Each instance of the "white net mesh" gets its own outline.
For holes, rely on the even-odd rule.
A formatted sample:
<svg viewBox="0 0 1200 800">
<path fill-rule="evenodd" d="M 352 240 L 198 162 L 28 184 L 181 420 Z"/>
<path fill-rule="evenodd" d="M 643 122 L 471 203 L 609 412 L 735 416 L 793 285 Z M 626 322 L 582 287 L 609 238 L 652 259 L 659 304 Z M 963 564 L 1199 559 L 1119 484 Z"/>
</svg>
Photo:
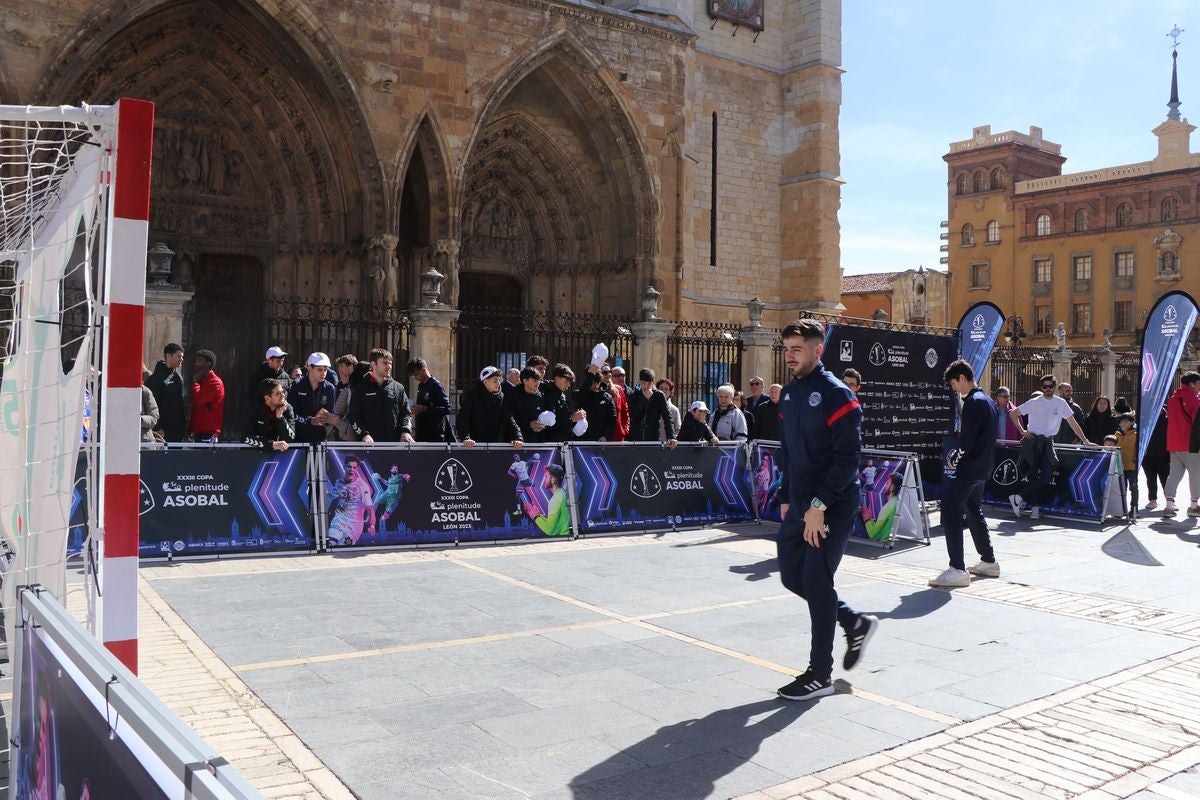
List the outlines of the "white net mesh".
<svg viewBox="0 0 1200 800">
<path fill-rule="evenodd" d="M 49 588 L 61 602 L 85 609 L 94 630 L 93 583 L 81 568 L 68 577 L 66 559 L 69 532 L 73 532 L 71 545 L 84 556 L 93 549 L 83 538 L 87 519 L 96 520 L 98 481 L 86 479 L 98 473 L 98 452 L 92 432 L 98 432 L 99 369 L 102 340 L 98 310 L 103 277 L 113 134 L 110 109 L 26 109 L 0 106 L 0 555 L 5 644 L 13 641 L 15 587 L 37 583 Z M 9 698 L 9 668 L 1 663 L 0 698 Z"/>
</svg>

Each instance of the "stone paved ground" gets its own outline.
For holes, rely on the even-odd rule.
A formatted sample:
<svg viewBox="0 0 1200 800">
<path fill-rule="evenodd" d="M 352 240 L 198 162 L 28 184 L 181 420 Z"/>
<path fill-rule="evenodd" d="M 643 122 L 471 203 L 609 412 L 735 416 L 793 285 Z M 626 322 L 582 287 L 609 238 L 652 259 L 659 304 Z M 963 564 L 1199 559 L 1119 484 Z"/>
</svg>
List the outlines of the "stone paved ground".
<svg viewBox="0 0 1200 800">
<path fill-rule="evenodd" d="M 772 693 L 806 662 L 807 617 L 801 602 L 781 590 L 766 527 L 458 550 L 361 553 L 143 567 L 143 678 L 272 797 L 615 799 L 981 797 L 1200 797 L 1200 592 L 1200 529 L 1190 520 L 1097 530 L 1010 520 L 995 525 L 1003 576 L 948 593 L 924 585 L 945 563 L 943 542 L 888 551 L 856 546 L 839 571 L 839 588 L 850 603 L 883 619 L 861 668 L 838 677 L 839 693 L 814 703 L 785 704 Z"/>
</svg>

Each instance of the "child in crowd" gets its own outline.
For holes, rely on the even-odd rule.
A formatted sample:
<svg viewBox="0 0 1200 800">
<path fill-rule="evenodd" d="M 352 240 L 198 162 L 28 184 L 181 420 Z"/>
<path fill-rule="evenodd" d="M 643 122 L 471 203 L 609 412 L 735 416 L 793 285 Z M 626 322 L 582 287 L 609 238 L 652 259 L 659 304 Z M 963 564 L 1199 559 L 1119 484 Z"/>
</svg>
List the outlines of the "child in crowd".
<svg viewBox="0 0 1200 800">
<path fill-rule="evenodd" d="M 1136 519 L 1136 512 L 1138 501 L 1137 437 L 1138 433 L 1134 426 L 1135 420 L 1135 414 L 1126 412 L 1119 415 L 1118 420 L 1118 432 L 1115 437 L 1121 451 L 1123 475 L 1123 480 L 1130 492 L 1129 519 Z"/>
</svg>

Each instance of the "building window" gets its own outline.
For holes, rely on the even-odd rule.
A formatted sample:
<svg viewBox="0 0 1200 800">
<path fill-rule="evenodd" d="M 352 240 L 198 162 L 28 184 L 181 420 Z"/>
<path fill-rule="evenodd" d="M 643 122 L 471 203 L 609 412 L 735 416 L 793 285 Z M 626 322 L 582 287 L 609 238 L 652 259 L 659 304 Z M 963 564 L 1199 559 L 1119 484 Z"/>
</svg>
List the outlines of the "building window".
<svg viewBox="0 0 1200 800">
<path fill-rule="evenodd" d="M 1051 234 L 1051 218 L 1049 214 L 1044 213 L 1037 216 L 1036 221 L 1036 236 L 1046 236 Z"/>
<path fill-rule="evenodd" d="M 1113 330 L 1119 332 L 1131 332 L 1133 329 L 1133 301 L 1117 301 L 1114 303 L 1113 318 Z"/>
<path fill-rule="evenodd" d="M 1035 306 L 1034 312 L 1035 328 L 1035 335 L 1051 335 L 1054 331 L 1054 327 L 1052 321 L 1051 306 L 1047 305 Z"/>
<path fill-rule="evenodd" d="M 1161 210 L 1161 222 L 1169 222 L 1177 220 L 1179 215 L 1179 202 L 1177 198 L 1173 197 L 1167 197 L 1162 201 Z"/>
<path fill-rule="evenodd" d="M 990 288 L 990 266 L 989 262 L 973 262 L 971 265 L 971 279 L 970 288 Z"/>
<path fill-rule="evenodd" d="M 986 236 L 986 241 L 989 243 L 997 243 L 1000 241 L 999 224 L 997 220 L 992 220 L 987 223 Z"/>
<path fill-rule="evenodd" d="M 1134 273 L 1134 252 L 1118 252 L 1114 254 L 1114 260 L 1115 276 L 1119 278 L 1126 277 L 1132 277 Z"/>
<path fill-rule="evenodd" d="M 961 246 L 965 247 L 969 247 L 975 244 L 974 232 L 973 225 L 968 223 L 963 226 L 961 230 Z"/>
<path fill-rule="evenodd" d="M 1001 167 L 995 167 L 991 173 L 991 185 L 993 189 L 998 189 L 1003 187 L 1005 182 L 1005 170 Z"/>
<path fill-rule="evenodd" d="M 1075 232 L 1084 232 L 1088 230 L 1089 226 L 1089 214 L 1087 209 L 1081 208 L 1075 212 L 1074 219 L 1074 228 Z"/>
<path fill-rule="evenodd" d="M 1133 217 L 1132 206 L 1128 203 L 1121 203 L 1118 207 L 1116 213 L 1116 227 L 1127 227 L 1133 224 Z"/>
<path fill-rule="evenodd" d="M 1086 334 L 1091 332 L 1091 307 L 1090 303 L 1077 303 L 1073 305 L 1072 323 L 1072 333 L 1079 334 Z"/>
<path fill-rule="evenodd" d="M 987 182 L 985 173 L 982 171 L 977 171 L 973 177 L 973 188 L 974 192 L 981 192 L 987 190 Z"/>
<path fill-rule="evenodd" d="M 1072 260 L 1073 266 L 1073 279 L 1076 281 L 1090 281 L 1092 277 L 1092 258 L 1090 255 L 1074 256 Z"/>
<path fill-rule="evenodd" d="M 967 194 L 968 179 L 966 174 L 961 174 L 957 177 L 956 186 L 957 195 Z"/>
<path fill-rule="evenodd" d="M 1034 277 L 1035 283 L 1042 284 L 1050 284 L 1052 277 L 1052 260 L 1048 258 L 1038 258 L 1033 261 L 1034 267 Z"/>
</svg>

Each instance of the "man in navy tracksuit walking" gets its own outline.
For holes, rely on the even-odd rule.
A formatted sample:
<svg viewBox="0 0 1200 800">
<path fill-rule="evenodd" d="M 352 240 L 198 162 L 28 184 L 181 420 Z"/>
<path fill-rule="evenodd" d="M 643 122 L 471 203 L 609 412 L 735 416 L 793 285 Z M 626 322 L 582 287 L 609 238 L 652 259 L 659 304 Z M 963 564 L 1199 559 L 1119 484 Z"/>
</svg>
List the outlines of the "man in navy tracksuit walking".
<svg viewBox="0 0 1200 800">
<path fill-rule="evenodd" d="M 811 645 L 808 670 L 777 692 L 787 700 L 806 700 L 832 694 L 833 643 L 836 623 L 841 625 L 848 641 L 842 668 L 853 669 L 878 625 L 876 617 L 856 612 L 838 598 L 833 579 L 860 508 L 858 473 L 861 449 L 861 409 L 853 393 L 820 363 L 826 333 L 822 324 L 808 319 L 789 324 L 781 333 L 786 362 L 793 379 L 784 388 L 779 402 L 781 429 L 780 467 L 785 477 L 779 495 L 783 519 L 776 542 L 783 586 L 807 601 L 811 622 Z"/>
<path fill-rule="evenodd" d="M 948 476 L 941 504 L 941 520 L 949 556 L 949 568 L 928 582 L 930 586 L 941 588 L 965 587 L 971 585 L 971 574 L 997 578 L 1000 572 L 990 541 L 989 530 L 981 508 L 982 494 L 986 480 L 993 468 L 997 425 L 995 405 L 975 383 L 973 369 L 962 359 L 951 362 L 945 373 L 945 380 L 963 399 L 957 449 L 951 452 L 947 470 L 953 469 L 953 476 Z M 967 569 L 964 560 L 963 535 L 964 516 L 981 561 Z"/>
</svg>

